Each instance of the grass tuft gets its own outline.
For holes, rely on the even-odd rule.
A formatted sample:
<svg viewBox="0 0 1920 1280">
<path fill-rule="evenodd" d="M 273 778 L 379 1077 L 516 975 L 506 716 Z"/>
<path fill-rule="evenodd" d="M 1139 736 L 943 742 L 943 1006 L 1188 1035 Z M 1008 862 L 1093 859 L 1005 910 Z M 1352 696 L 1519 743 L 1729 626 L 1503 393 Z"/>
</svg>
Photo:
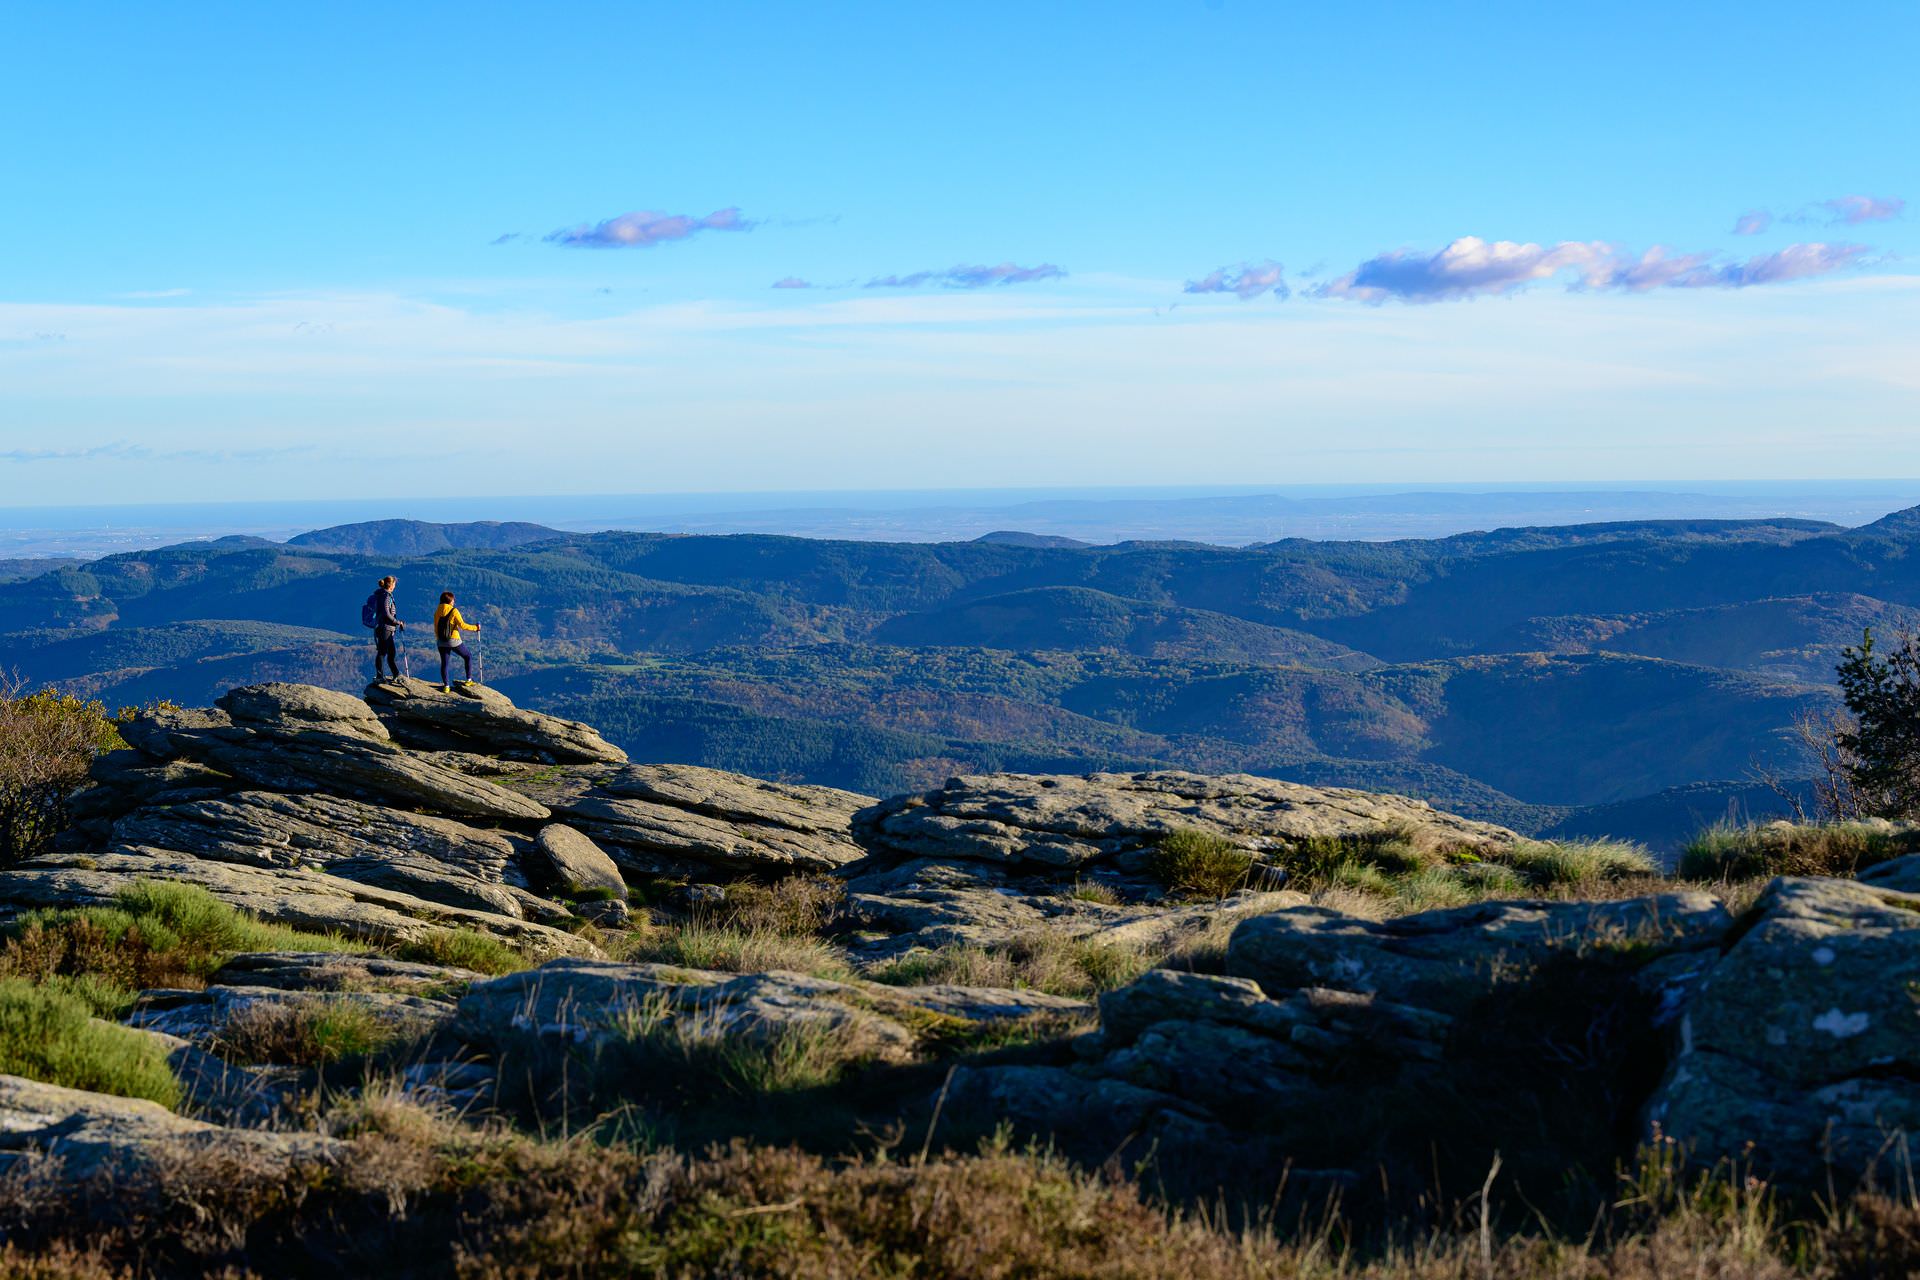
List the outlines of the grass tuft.
<svg viewBox="0 0 1920 1280">
<path fill-rule="evenodd" d="M 1181 829 L 1170 832 L 1160 840 L 1154 852 L 1152 863 L 1154 871 L 1171 892 L 1179 896 L 1200 899 L 1221 899 L 1245 886 L 1253 870 L 1253 855 L 1225 837 L 1195 829 Z"/>
<path fill-rule="evenodd" d="M 1722 823 L 1703 830 L 1682 848 L 1677 866 L 1680 878 L 1701 881 L 1737 881 L 1783 875 L 1851 877 L 1869 866 L 1920 851 L 1920 825 L 1867 822 L 1814 824 L 1774 823 L 1743 826 Z"/>
<path fill-rule="evenodd" d="M 489 975 L 500 975 L 522 971 L 532 966 L 532 962 L 523 954 L 495 937 L 468 928 L 433 930 L 394 949 L 394 954 L 400 959 L 470 970 Z"/>
</svg>

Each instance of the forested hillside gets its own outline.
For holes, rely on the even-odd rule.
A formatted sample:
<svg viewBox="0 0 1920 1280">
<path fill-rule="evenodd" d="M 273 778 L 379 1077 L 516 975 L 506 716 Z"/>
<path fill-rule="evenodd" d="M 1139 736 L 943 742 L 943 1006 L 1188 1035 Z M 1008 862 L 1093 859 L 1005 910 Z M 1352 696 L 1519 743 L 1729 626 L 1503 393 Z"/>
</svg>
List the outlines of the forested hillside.
<svg viewBox="0 0 1920 1280">
<path fill-rule="evenodd" d="M 480 633 L 486 676 L 523 702 L 596 722 L 638 758 L 701 763 L 882 793 L 969 770 L 1175 765 L 1405 790 L 1451 808 L 1530 829 L 1587 830 L 1592 822 L 1663 843 L 1727 808 L 1763 804 L 1752 770 L 1804 771 L 1789 726 L 1798 713 L 1831 705 L 1833 660 L 1865 627 L 1906 628 L 1920 618 L 1920 519 L 1902 512 L 1857 531 L 1801 521 L 1658 522 L 1494 531 L 1429 541 L 1274 544 L 1243 549 L 1147 542 L 1087 548 L 998 535 L 972 543 L 892 544 L 754 536 L 569 535 L 527 526 L 352 525 L 277 544 L 242 538 L 119 555 L 0 584 L 4 663 L 32 681 L 60 682 L 112 702 L 199 701 L 238 681 L 281 677 L 357 689 L 371 670 L 358 608 L 380 574 L 395 573 L 417 674 L 432 661 L 426 622 L 439 591 L 453 590 Z"/>
</svg>

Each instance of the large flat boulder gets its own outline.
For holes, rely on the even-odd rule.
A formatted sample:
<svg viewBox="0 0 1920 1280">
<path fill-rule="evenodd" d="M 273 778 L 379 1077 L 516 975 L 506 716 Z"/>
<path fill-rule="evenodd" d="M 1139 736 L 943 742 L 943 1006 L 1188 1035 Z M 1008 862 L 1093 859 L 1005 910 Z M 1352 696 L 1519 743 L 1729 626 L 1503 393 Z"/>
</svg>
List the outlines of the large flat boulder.
<svg viewBox="0 0 1920 1280">
<path fill-rule="evenodd" d="M 1149 848 L 1174 830 L 1195 829 L 1222 836 L 1255 853 L 1281 853 L 1312 839 L 1350 837 L 1394 828 L 1423 846 L 1495 853 L 1520 841 L 1513 831 L 1439 811 L 1424 802 L 1396 795 L 1311 786 L 1243 775 L 1213 776 L 1174 771 L 1072 775 L 989 774 L 954 778 L 938 790 L 891 798 L 858 815 L 854 827 L 857 839 L 873 850 L 907 858 L 968 859 L 1069 869 Z"/>
<path fill-rule="evenodd" d="M 488 687 L 474 684 L 458 685 L 444 693 L 438 684 L 409 678 L 374 683 L 366 688 L 364 698 L 400 741 L 429 750 L 463 750 L 520 760 L 547 763 L 626 763 L 626 753 L 606 741 L 589 725 L 517 707 L 508 697 Z"/>
<path fill-rule="evenodd" d="M 10 1169 L 37 1156 L 52 1158 L 59 1181 L 73 1185 L 107 1174 L 125 1177 L 146 1169 L 216 1156 L 265 1173 L 288 1171 L 298 1164 L 334 1162 L 345 1153 L 345 1143 L 319 1135 L 228 1128 L 176 1115 L 154 1102 L 76 1090 L 0 1074 L 0 1169 Z"/>
<path fill-rule="evenodd" d="M 523 1034 L 591 1048 L 630 1036 L 636 1023 L 669 1028 L 694 1040 L 741 1038 L 761 1043 L 794 1032 L 830 1034 L 843 1039 L 849 1052 L 891 1061 L 912 1057 L 930 1024 L 956 1025 L 1086 1013 L 1087 1004 L 1041 993 L 952 986 L 894 987 L 868 982 L 841 982 L 781 971 L 739 975 L 661 965 L 561 959 L 535 969 L 474 984 L 460 1001 L 455 1033 L 471 1045 L 496 1045 Z"/>
<path fill-rule="evenodd" d="M 115 853 L 50 855 L 0 872 L 0 915 L 33 909 L 114 905 L 120 892 L 144 880 L 178 881 L 198 885 L 223 901 L 265 921 L 390 946 L 418 940 L 439 929 L 467 928 L 500 938 L 535 955 L 598 955 L 593 945 L 563 930 L 490 912 L 460 908 L 318 872 L 280 868 L 268 869 L 205 860 L 164 850 L 134 850 Z"/>
<path fill-rule="evenodd" d="M 1761 1174 L 1805 1186 L 1825 1187 L 1830 1171 L 1850 1183 L 1879 1162 L 1889 1176 L 1904 1166 L 1904 1136 L 1920 1132 L 1920 895 L 1849 881 L 1809 878 L 1774 880 L 1751 910 L 1750 925 L 1708 974 L 1682 1016 L 1677 1050 L 1664 1080 L 1647 1108 L 1647 1122 L 1693 1149 L 1699 1165 L 1737 1158 Z"/>
<path fill-rule="evenodd" d="M 311 685 L 282 682 L 269 682 L 233 688 L 216 700 L 215 705 L 228 713 L 234 722 L 280 732 L 319 729 L 358 736 L 386 743 L 391 735 L 370 706 L 348 694 Z"/>
<path fill-rule="evenodd" d="M 547 789 L 534 791 L 561 818 L 600 845 L 623 867 L 644 874 L 685 867 L 715 867 L 734 872 L 825 871 L 858 860 L 864 853 L 851 837 L 851 818 L 872 798 L 825 787 L 782 784 L 713 769 L 657 764 L 628 766 L 595 778 L 574 777 Z"/>
<path fill-rule="evenodd" d="M 1226 954 L 1229 974 L 1254 980 L 1267 994 L 1280 999 L 1299 988 L 1331 988 L 1446 1012 L 1462 1011 L 1502 983 L 1509 983 L 1550 962 L 1599 951 L 1628 954 L 1643 962 L 1668 955 L 1715 949 L 1733 926 L 1732 918 L 1718 899 L 1703 892 L 1682 892 L 1609 902 L 1487 902 L 1374 922 L 1322 907 L 1298 906 L 1246 919 L 1235 928 Z"/>
</svg>

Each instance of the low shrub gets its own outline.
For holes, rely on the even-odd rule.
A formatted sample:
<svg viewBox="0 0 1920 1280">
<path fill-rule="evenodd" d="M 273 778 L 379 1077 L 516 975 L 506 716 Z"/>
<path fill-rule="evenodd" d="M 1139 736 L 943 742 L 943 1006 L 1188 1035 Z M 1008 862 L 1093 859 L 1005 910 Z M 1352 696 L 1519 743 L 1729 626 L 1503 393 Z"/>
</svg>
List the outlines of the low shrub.
<svg viewBox="0 0 1920 1280">
<path fill-rule="evenodd" d="M 955 944 L 935 949 L 914 951 L 867 971 L 866 978 L 890 985 L 909 986 L 940 984 L 1031 989 L 1058 995 L 1085 997 L 1126 985 L 1153 965 L 1155 958 L 1130 948 L 1036 930 L 1001 947 Z"/>
<path fill-rule="evenodd" d="M 1221 899 L 1245 886 L 1255 865 L 1252 854 L 1225 837 L 1193 828 L 1171 831 L 1159 841 L 1153 853 L 1152 866 L 1155 873 L 1173 894 L 1185 897 Z"/>
<path fill-rule="evenodd" d="M 322 1067 L 346 1060 L 364 1058 L 408 1038 L 405 1027 L 378 1017 L 363 1004 L 347 999 L 324 998 L 316 999 L 257 1002 L 227 1021 L 215 1046 L 220 1055 L 236 1061 Z"/>
<path fill-rule="evenodd" d="M 819 935 L 835 921 L 844 903 L 844 887 L 837 881 L 822 876 L 790 876 L 775 882 L 736 881 L 725 886 L 720 903 L 694 911 L 696 922 L 751 933 L 771 933 L 793 938 Z"/>
<path fill-rule="evenodd" d="M 157 986 L 197 987 L 232 954 L 244 951 L 365 952 L 371 948 L 353 941 L 262 922 L 232 907 L 200 887 L 176 882 L 143 881 L 126 888 L 113 907 L 72 908 L 31 912 L 13 925 L 0 948 L 0 976 L 21 976 L 41 983 L 57 977 L 72 980 L 68 989 L 83 995 L 102 1013 L 113 1012 L 139 990 Z"/>
<path fill-rule="evenodd" d="M 393 948 L 394 954 L 400 959 L 470 970 L 489 975 L 500 975 L 517 972 L 532 967 L 532 960 L 498 938 L 471 929 L 457 928 L 433 930 Z"/>
<path fill-rule="evenodd" d="M 99 1020 L 87 1002 L 56 985 L 39 986 L 19 977 L 0 978 L 0 1072 L 61 1086 L 155 1101 L 171 1109 L 180 1102 L 180 1087 L 169 1066 L 165 1043 L 147 1034 Z"/>
<path fill-rule="evenodd" d="M 1851 876 L 1872 865 L 1920 851 L 1920 826 L 1869 821 L 1827 824 L 1798 824 L 1782 822 L 1743 826 L 1722 823 L 1697 833 L 1681 850 L 1677 871 L 1681 878 L 1703 881 L 1735 881 L 1780 875 Z"/>
</svg>

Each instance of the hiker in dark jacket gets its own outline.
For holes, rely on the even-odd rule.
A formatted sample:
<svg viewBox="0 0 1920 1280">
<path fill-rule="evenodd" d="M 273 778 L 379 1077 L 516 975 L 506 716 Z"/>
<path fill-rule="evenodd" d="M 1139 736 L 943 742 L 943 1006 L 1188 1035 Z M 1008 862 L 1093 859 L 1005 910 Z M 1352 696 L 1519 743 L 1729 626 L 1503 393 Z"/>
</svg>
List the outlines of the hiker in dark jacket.
<svg viewBox="0 0 1920 1280">
<path fill-rule="evenodd" d="M 384 658 L 391 672 L 391 679 L 398 680 L 400 676 L 397 660 L 397 633 L 405 629 L 405 624 L 399 619 L 393 593 L 397 585 L 397 578 L 390 575 L 381 579 L 363 610 L 363 616 L 370 612 L 376 641 L 376 683 L 382 679 L 381 662 Z"/>
</svg>

